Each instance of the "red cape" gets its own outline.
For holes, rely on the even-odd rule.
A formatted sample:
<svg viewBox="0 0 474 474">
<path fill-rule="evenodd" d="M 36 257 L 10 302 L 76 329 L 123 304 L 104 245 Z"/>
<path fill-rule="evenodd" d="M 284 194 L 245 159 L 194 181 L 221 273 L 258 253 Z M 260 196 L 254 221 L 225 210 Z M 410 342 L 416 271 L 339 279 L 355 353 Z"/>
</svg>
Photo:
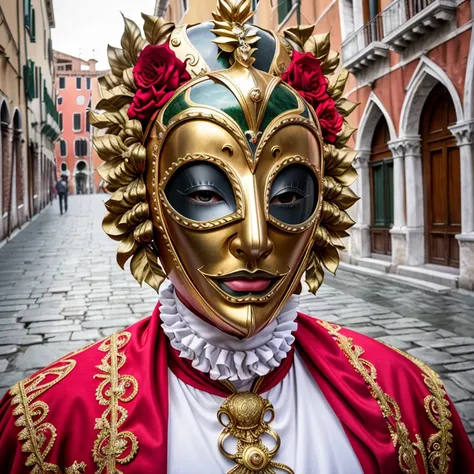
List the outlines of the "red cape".
<svg viewBox="0 0 474 474">
<path fill-rule="evenodd" d="M 160 326 L 158 305 L 152 316 L 140 321 L 124 331 L 70 355 L 15 385 L 0 403 L 0 473 L 53 472 L 69 474 L 82 473 L 167 473 L 168 391 L 168 367 L 185 382 L 204 391 L 224 397 L 228 395 L 222 385 L 192 368 L 189 361 L 179 358 L 170 345 Z M 397 473 L 474 474 L 474 452 L 457 413 L 436 373 L 412 357 L 367 337 L 299 313 L 294 349 L 298 351 L 341 423 L 365 473 L 393 474 Z M 279 383 L 289 370 L 293 359 L 291 352 L 282 365 L 266 378 L 260 389 L 260 394 Z"/>
</svg>

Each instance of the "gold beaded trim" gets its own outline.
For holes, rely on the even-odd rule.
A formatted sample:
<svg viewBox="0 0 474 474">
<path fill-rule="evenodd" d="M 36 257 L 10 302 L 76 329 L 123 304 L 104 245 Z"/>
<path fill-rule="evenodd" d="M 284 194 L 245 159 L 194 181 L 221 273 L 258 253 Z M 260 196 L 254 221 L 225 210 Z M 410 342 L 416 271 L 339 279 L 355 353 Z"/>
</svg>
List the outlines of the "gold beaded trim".
<svg viewBox="0 0 474 474">
<path fill-rule="evenodd" d="M 126 359 L 124 352 L 118 352 L 130 341 L 131 335 L 128 331 L 112 335 L 100 345 L 99 350 L 107 353 L 102 359 L 98 369 L 104 373 L 96 374 L 94 378 L 102 379 L 96 390 L 96 398 L 99 404 L 107 406 L 101 417 L 96 420 L 95 429 L 100 430 L 93 448 L 93 457 L 97 467 L 96 474 L 100 474 L 104 471 L 109 474 L 122 474 L 117 468 L 116 463 L 123 465 L 129 463 L 135 456 L 138 450 L 138 441 L 135 435 L 129 431 L 119 431 L 119 427 L 123 424 L 128 415 L 128 411 L 118 403 L 127 403 L 134 399 L 138 392 L 138 382 L 132 375 L 120 375 L 119 370 L 124 366 Z"/>
</svg>

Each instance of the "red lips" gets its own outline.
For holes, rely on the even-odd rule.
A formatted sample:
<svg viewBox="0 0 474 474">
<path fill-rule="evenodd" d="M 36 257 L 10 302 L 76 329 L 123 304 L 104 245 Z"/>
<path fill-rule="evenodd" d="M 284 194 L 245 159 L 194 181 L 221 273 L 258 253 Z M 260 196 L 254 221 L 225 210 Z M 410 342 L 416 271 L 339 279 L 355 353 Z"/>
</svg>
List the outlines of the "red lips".
<svg viewBox="0 0 474 474">
<path fill-rule="evenodd" d="M 250 279 L 240 278 L 236 278 L 231 280 L 227 280 L 223 283 L 236 292 L 260 292 L 266 290 L 271 283 L 271 280 L 266 278 L 256 278 Z"/>
</svg>

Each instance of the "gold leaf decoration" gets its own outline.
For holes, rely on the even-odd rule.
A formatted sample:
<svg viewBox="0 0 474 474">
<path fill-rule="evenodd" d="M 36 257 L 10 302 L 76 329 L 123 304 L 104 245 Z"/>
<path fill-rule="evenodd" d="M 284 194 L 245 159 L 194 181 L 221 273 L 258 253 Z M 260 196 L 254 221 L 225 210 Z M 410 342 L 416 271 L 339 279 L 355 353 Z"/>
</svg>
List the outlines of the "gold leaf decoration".
<svg viewBox="0 0 474 474">
<path fill-rule="evenodd" d="M 125 30 L 122 36 L 121 43 L 123 50 L 124 56 L 128 63 L 133 65 L 136 63 L 139 54 L 146 45 L 147 44 L 146 40 L 142 36 L 140 30 L 135 22 L 123 16 L 124 21 L 125 25 Z"/>
<path fill-rule="evenodd" d="M 127 111 L 136 91 L 136 86 L 133 76 L 133 68 L 142 49 L 148 44 L 161 44 L 167 41 L 175 25 L 161 19 L 147 15 L 142 15 L 145 21 L 144 30 L 146 39 L 143 38 L 137 25 L 124 17 L 125 29 L 121 42 L 123 49 L 108 46 L 109 61 L 112 72 L 99 79 L 103 99 L 96 106 L 105 112 L 90 114 L 91 124 L 105 131 L 104 135 L 94 135 L 94 147 L 104 163 L 98 168 L 98 172 L 107 184 L 107 189 L 113 193 L 105 205 L 108 212 L 103 221 L 103 230 L 113 239 L 119 242 L 117 253 L 117 261 L 123 269 L 128 259 L 132 258 L 131 269 L 133 275 L 141 285 L 144 281 L 157 290 L 166 275 L 158 264 L 158 253 L 153 243 L 153 226 L 149 218 L 149 212 L 144 175 L 146 164 L 146 150 L 143 144 L 144 136 L 142 124 L 137 120 L 130 120 Z"/>
<path fill-rule="evenodd" d="M 308 41 L 311 37 L 314 30 L 315 25 L 302 25 L 294 27 L 288 28 L 283 31 L 284 37 L 292 41 L 302 50 L 304 50 L 304 46 Z"/>
<path fill-rule="evenodd" d="M 113 47 L 108 45 L 107 53 L 110 67 L 113 74 L 117 78 L 121 78 L 123 70 L 129 67 L 129 63 L 125 57 L 122 49 Z"/>
<path fill-rule="evenodd" d="M 327 57 L 323 62 L 322 60 L 322 69 L 325 75 L 327 75 L 331 74 L 336 70 L 339 65 L 340 61 L 340 54 L 333 51 L 330 51 Z"/>
<path fill-rule="evenodd" d="M 344 119 L 342 130 L 337 136 L 335 145 L 325 143 L 323 148 L 325 176 L 323 186 L 323 200 L 320 224 L 316 232 L 314 244 L 306 273 L 306 279 L 311 292 L 315 293 L 324 279 L 323 264 L 331 273 L 336 271 L 339 261 L 338 250 L 344 250 L 344 244 L 342 239 L 349 235 L 346 231 L 355 223 L 345 211 L 359 199 L 349 187 L 358 177 L 352 163 L 356 154 L 346 146 L 355 129 Z M 348 79 L 348 71 L 342 70 L 338 75 L 334 74 L 340 63 L 339 54 L 330 50 L 330 33 L 311 36 L 312 27 L 298 27 L 285 30 L 284 34 L 286 38 L 298 46 L 303 52 L 311 53 L 321 61 L 321 67 L 328 80 L 328 93 L 335 102 L 338 111 L 344 118 L 350 115 L 358 104 L 343 98 L 344 89 Z"/>
<path fill-rule="evenodd" d="M 311 36 L 303 45 L 304 52 L 311 52 L 318 59 L 322 62 L 325 62 L 330 52 L 330 33 Z"/>
<path fill-rule="evenodd" d="M 134 254 L 138 247 L 138 244 L 134 238 L 133 233 L 131 233 L 125 238 L 120 241 L 117 252 L 117 257 L 116 255 L 117 262 L 122 269 L 124 269 L 124 266 L 127 260 Z"/>
<path fill-rule="evenodd" d="M 123 71 L 123 79 L 125 87 L 126 87 L 130 90 L 135 92 L 137 89 L 133 75 L 133 68 L 128 68 Z"/>
<path fill-rule="evenodd" d="M 347 99 L 340 99 L 336 104 L 338 112 L 344 117 L 346 117 L 352 113 L 359 104 L 351 101 Z"/>
<path fill-rule="evenodd" d="M 164 19 L 142 13 L 142 17 L 145 21 L 144 26 L 144 30 L 145 36 L 149 44 L 154 45 L 159 45 L 164 43 L 168 40 L 171 33 L 175 27 L 174 23 L 170 22 L 166 22 Z"/>
<path fill-rule="evenodd" d="M 238 52 L 235 58 L 245 66 L 248 67 L 254 62 L 249 60 L 255 50 L 248 47 L 255 44 L 259 39 L 257 34 L 257 30 L 250 25 L 244 25 L 255 14 L 252 10 L 251 0 L 217 0 L 216 11 L 212 13 L 214 20 L 214 24 L 216 28 L 211 30 L 217 37 L 212 41 L 224 52 L 229 53 Z"/>
<path fill-rule="evenodd" d="M 107 90 L 113 89 L 115 87 L 121 84 L 121 79 L 112 73 L 110 73 L 103 76 L 98 79 L 99 85 L 102 89 Z"/>
<path fill-rule="evenodd" d="M 348 79 L 349 75 L 347 70 L 343 69 L 339 75 L 329 79 L 328 92 L 336 102 L 342 95 Z"/>
<path fill-rule="evenodd" d="M 324 274 L 319 258 L 313 251 L 310 256 L 307 269 L 306 268 L 305 280 L 309 287 L 309 289 L 314 295 L 318 289 L 323 282 Z"/>
<path fill-rule="evenodd" d="M 139 249 L 132 258 L 131 263 L 131 271 L 136 280 L 141 284 L 145 282 L 153 288 L 157 290 L 166 277 L 166 274 L 158 264 L 156 255 L 151 249 L 144 245 L 139 247 Z"/>
</svg>

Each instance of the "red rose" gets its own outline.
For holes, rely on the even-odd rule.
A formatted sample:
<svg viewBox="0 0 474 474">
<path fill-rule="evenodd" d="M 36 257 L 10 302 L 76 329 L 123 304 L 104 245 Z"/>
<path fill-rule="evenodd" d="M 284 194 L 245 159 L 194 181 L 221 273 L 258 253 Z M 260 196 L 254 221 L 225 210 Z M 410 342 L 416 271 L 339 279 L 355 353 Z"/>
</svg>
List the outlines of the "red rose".
<svg viewBox="0 0 474 474">
<path fill-rule="evenodd" d="M 144 48 L 140 55 L 136 64 L 133 69 L 133 76 L 138 89 L 132 102 L 128 110 L 128 115 L 130 119 L 146 120 L 158 109 L 164 105 L 174 94 L 177 89 L 191 79 L 190 75 L 186 70 L 186 64 L 177 58 L 174 52 L 169 48 L 168 44 L 154 46 L 149 45 Z"/>
<path fill-rule="evenodd" d="M 292 60 L 288 68 L 282 75 L 282 80 L 286 82 L 292 87 L 299 92 L 302 97 L 315 108 L 321 102 L 328 98 L 327 89 L 328 85 L 328 81 L 322 70 L 321 63 L 312 53 L 301 53 L 294 51 L 292 56 Z"/>
<path fill-rule="evenodd" d="M 342 130 L 343 122 L 343 118 L 337 110 L 335 102 L 329 95 L 327 91 L 328 87 L 328 81 L 322 70 L 321 63 L 312 53 L 302 53 L 294 51 L 292 55 L 292 60 L 287 70 L 282 76 L 282 80 L 288 84 L 293 88 L 313 107 L 320 122 L 323 137 L 326 142 L 334 144 L 336 140 L 336 135 Z"/>
<path fill-rule="evenodd" d="M 336 135 L 342 130 L 343 124 L 343 118 L 337 110 L 335 102 L 332 98 L 329 98 L 325 101 L 320 103 L 315 110 L 317 116 L 319 120 L 322 131 L 323 139 L 327 142 L 333 144 L 336 142 Z"/>
</svg>

